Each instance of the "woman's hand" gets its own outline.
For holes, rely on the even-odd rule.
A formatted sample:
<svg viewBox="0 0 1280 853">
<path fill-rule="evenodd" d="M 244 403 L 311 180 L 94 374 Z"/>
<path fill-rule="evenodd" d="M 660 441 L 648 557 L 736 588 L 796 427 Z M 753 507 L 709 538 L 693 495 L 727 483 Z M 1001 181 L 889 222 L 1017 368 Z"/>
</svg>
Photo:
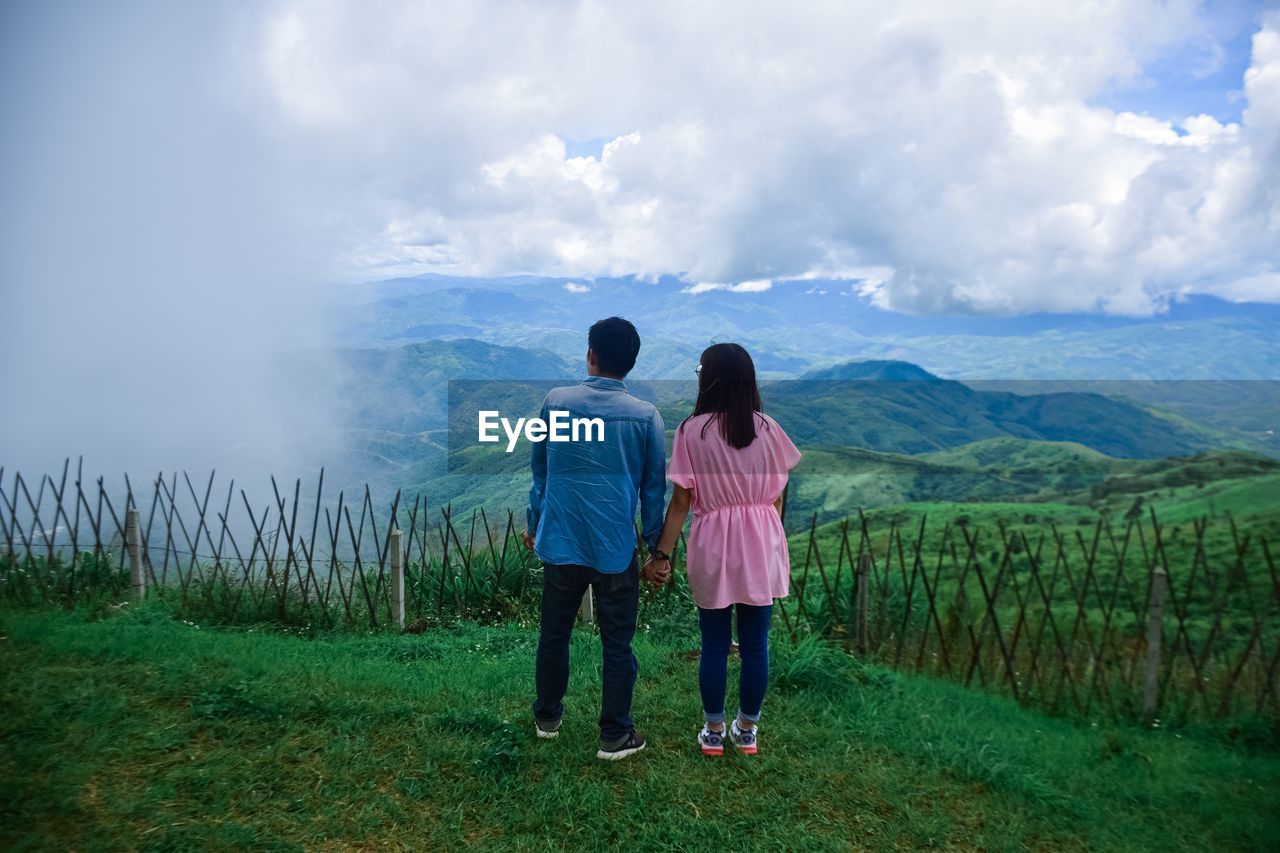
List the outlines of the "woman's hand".
<svg viewBox="0 0 1280 853">
<path fill-rule="evenodd" d="M 662 587 L 669 580 L 671 572 L 671 564 L 669 560 L 660 560 L 651 556 L 642 566 L 640 574 L 641 579 L 655 589 Z"/>
</svg>

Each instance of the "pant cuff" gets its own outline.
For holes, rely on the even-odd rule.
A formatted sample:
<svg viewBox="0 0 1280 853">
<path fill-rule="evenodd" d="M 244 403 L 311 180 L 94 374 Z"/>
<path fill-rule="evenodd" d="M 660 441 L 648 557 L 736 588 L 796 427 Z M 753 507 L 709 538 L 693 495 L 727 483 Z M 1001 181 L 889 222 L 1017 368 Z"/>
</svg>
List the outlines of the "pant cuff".
<svg viewBox="0 0 1280 853">
<path fill-rule="evenodd" d="M 713 714 L 704 711 L 704 718 L 707 723 L 724 723 L 726 719 L 726 713 L 723 711 Z"/>
<path fill-rule="evenodd" d="M 761 716 L 760 711 L 753 715 L 739 710 L 738 715 L 737 714 L 739 720 L 754 722 L 758 722 Z"/>
</svg>

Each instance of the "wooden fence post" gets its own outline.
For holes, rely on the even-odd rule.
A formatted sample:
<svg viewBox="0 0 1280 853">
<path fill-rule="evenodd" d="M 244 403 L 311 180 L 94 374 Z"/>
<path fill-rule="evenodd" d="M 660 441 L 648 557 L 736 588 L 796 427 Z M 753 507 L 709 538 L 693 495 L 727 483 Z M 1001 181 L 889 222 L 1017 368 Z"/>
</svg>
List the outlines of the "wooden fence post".
<svg viewBox="0 0 1280 853">
<path fill-rule="evenodd" d="M 1159 695 L 1159 675 L 1161 659 L 1164 602 L 1167 576 L 1163 567 L 1158 566 L 1153 573 L 1148 608 L 1147 643 L 1147 651 L 1145 663 L 1143 699 L 1143 714 L 1146 719 L 1151 720 L 1156 712 Z"/>
<path fill-rule="evenodd" d="M 397 629 L 403 629 L 405 621 L 404 576 L 404 554 L 402 546 L 402 531 L 397 527 L 390 530 L 391 599 L 393 623 Z"/>
<path fill-rule="evenodd" d="M 126 547 L 130 565 L 132 596 L 135 603 L 140 602 L 145 598 L 146 590 L 146 577 L 142 562 L 139 523 L 139 515 L 137 509 L 127 509 L 126 514 L 126 529 L 125 533 Z"/>
<path fill-rule="evenodd" d="M 868 631 L 868 592 L 870 564 L 870 555 L 864 552 L 859 559 L 857 573 L 857 648 L 859 653 L 864 655 L 868 653 L 869 648 Z"/>
</svg>

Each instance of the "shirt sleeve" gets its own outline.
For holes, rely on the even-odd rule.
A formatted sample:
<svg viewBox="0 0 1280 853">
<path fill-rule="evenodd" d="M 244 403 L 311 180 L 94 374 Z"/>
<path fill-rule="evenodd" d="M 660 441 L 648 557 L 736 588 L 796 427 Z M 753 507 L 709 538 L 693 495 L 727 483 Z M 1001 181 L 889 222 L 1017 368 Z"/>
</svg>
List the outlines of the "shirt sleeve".
<svg viewBox="0 0 1280 853">
<path fill-rule="evenodd" d="M 778 455 L 787 471 L 791 470 L 798 464 L 802 455 L 784 430 L 775 422 L 771 431 L 774 435 L 774 440 Z"/>
<path fill-rule="evenodd" d="M 671 460 L 667 469 L 667 477 L 675 484 L 690 491 L 694 490 L 695 482 L 684 425 L 676 430 L 674 437 Z"/>
<path fill-rule="evenodd" d="M 545 495 L 547 468 L 547 458 L 546 441 L 532 442 L 531 461 L 532 483 L 529 494 L 526 516 L 526 528 L 530 535 L 536 535 Z M 545 422 L 548 415 L 548 404 L 544 398 L 540 414 Z"/>
<path fill-rule="evenodd" d="M 640 492 L 642 535 L 649 550 L 656 548 L 664 522 L 666 487 L 666 468 L 664 440 L 665 428 L 660 414 L 655 408 L 648 433 Z"/>
</svg>

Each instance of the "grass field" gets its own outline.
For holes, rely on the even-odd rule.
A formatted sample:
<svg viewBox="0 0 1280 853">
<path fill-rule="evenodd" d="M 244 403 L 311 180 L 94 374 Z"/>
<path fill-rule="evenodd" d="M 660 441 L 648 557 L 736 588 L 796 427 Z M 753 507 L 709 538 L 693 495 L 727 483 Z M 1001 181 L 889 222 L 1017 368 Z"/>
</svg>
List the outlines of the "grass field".
<svg viewBox="0 0 1280 853">
<path fill-rule="evenodd" d="M 1003 849 L 1270 849 L 1280 833 L 1280 759 L 1273 733 L 1264 730 L 1097 727 L 1042 716 L 1001 698 L 870 667 L 813 644 L 777 649 L 759 757 L 705 760 L 691 744 L 700 709 L 689 642 L 646 633 L 636 641 L 642 674 L 634 710 L 652 746 L 631 759 L 611 765 L 594 759 L 598 664 L 597 639 L 581 632 L 572 648 L 575 667 L 565 726 L 555 742 L 535 739 L 527 714 L 535 634 L 530 627 L 457 624 L 412 634 L 290 636 L 262 629 L 214 630 L 177 622 L 155 603 L 126 615 L 91 620 L 81 613 L 0 611 L 0 664 L 4 701 L 0 722 L 0 845 L 9 850 L 67 848 L 453 849 L 465 843 L 481 849 L 817 849 L 941 847 Z"/>
</svg>

